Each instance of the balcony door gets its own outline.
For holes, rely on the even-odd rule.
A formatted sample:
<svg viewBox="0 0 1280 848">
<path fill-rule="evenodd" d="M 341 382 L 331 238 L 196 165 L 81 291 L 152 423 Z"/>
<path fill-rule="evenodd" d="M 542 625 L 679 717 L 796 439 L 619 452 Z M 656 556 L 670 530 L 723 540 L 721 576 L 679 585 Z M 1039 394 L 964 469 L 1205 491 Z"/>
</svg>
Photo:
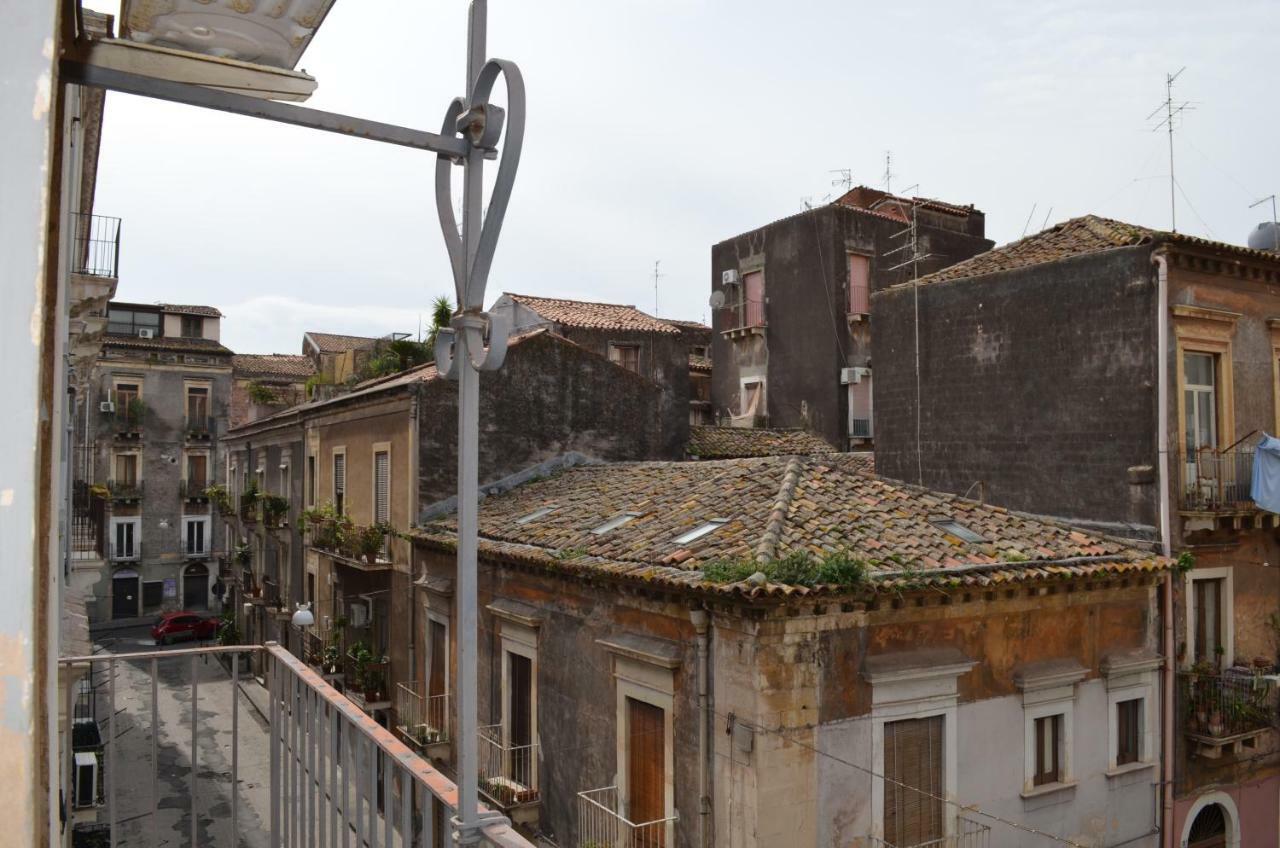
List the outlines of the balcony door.
<svg viewBox="0 0 1280 848">
<path fill-rule="evenodd" d="M 428 723 L 435 729 L 442 729 L 447 711 L 446 705 L 442 703 L 445 699 L 439 697 L 447 693 L 447 654 L 448 646 L 446 625 L 442 622 L 428 618 L 428 676 L 427 691 Z"/>
<path fill-rule="evenodd" d="M 1216 378 L 1216 357 L 1212 354 L 1188 352 L 1183 354 L 1185 430 L 1184 434 L 1185 448 L 1189 458 L 1202 449 L 1216 449 L 1218 445 L 1217 421 L 1218 406 Z"/>
<path fill-rule="evenodd" d="M 531 746 L 533 741 L 532 698 L 532 662 L 529 658 L 512 652 L 507 652 L 509 681 L 508 690 L 508 713 L 509 721 L 507 742 L 511 749 L 511 772 L 515 779 L 526 786 L 532 786 L 533 753 Z"/>
<path fill-rule="evenodd" d="M 628 802 L 627 818 L 636 825 L 665 819 L 665 717 L 663 708 L 629 697 L 626 699 L 627 715 L 627 778 Z M 664 845 L 665 829 L 660 826 L 643 829 L 643 848 L 660 848 Z"/>
<path fill-rule="evenodd" d="M 1225 581 L 1221 578 L 1215 579 L 1196 579 L 1192 581 L 1195 624 L 1194 643 L 1195 649 L 1194 662 L 1208 661 L 1216 666 L 1221 665 L 1225 652 L 1225 645 L 1223 635 L 1223 597 Z"/>
<path fill-rule="evenodd" d="M 884 841 L 895 846 L 912 846 L 943 839 L 945 835 L 944 812 L 941 797 L 943 793 L 943 753 L 944 716 L 887 722 L 884 726 Z"/>
</svg>

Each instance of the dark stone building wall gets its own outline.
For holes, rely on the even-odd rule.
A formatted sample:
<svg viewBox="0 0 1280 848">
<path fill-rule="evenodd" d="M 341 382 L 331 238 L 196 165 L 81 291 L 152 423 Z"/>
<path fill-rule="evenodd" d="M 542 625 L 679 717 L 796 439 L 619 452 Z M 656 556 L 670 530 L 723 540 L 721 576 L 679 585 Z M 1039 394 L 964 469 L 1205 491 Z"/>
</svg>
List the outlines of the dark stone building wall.
<svg viewBox="0 0 1280 848">
<path fill-rule="evenodd" d="M 765 278 L 765 335 L 731 340 L 723 335 L 737 320 L 727 309 L 713 310 L 712 357 L 716 365 L 712 381 L 712 402 L 717 416 L 738 413 L 741 377 L 765 373 L 768 426 L 807 428 L 836 446 L 847 444 L 848 394 L 840 379 L 841 368 L 871 365 L 871 331 L 877 319 L 848 321 L 847 252 L 860 253 L 870 257 L 870 285 L 873 292 L 910 278 L 910 268 L 893 269 L 904 257 L 887 253 L 904 243 L 894 236 L 902 232 L 905 224 L 882 216 L 835 204 L 798 214 L 720 243 L 712 248 L 712 291 L 723 291 L 722 272 L 732 269 L 744 273 L 763 267 Z M 925 274 L 988 250 L 993 242 L 978 235 L 921 224 L 918 249 L 935 257 L 920 263 L 919 274 Z"/>
<path fill-rule="evenodd" d="M 873 295 L 877 472 L 885 476 L 976 497 L 1014 509 L 1088 520 L 1154 525 L 1158 519 L 1156 474 L 1131 473 L 1130 468 L 1155 465 L 1156 457 L 1156 279 L 1149 246 L 1139 246 L 971 279 L 919 286 L 920 378 L 920 449 L 917 455 L 914 288 L 896 288 Z"/>
<path fill-rule="evenodd" d="M 605 358 L 547 333 L 522 340 L 510 349 L 502 370 L 481 373 L 479 469 L 480 483 L 494 481 L 572 451 L 605 461 L 681 459 L 687 434 L 687 396 L 678 408 L 672 424 L 671 395 L 660 385 L 608 362 Z M 423 508 L 456 494 L 457 383 L 436 379 L 423 385 L 420 408 L 419 499 Z M 688 380 L 687 361 L 683 369 L 671 370 L 671 376 Z"/>
</svg>

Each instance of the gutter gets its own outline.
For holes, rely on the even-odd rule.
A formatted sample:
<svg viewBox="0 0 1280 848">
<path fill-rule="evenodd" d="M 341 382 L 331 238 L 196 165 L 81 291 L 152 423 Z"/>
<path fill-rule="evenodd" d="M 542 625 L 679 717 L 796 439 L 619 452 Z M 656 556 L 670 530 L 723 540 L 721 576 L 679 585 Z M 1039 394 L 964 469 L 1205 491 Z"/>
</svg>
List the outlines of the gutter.
<svg viewBox="0 0 1280 848">
<path fill-rule="evenodd" d="M 712 848 L 714 844 L 714 825 L 711 783 L 713 751 L 709 743 L 713 720 L 713 713 L 710 697 L 709 627 L 710 617 L 706 609 L 693 609 L 690 614 L 696 633 L 698 702 L 700 714 L 698 741 L 699 785 L 699 815 L 698 848 Z"/>
<path fill-rule="evenodd" d="M 1157 341 L 1157 455 L 1160 536 L 1162 554 L 1167 558 L 1171 557 L 1170 488 L 1168 468 L 1168 357 L 1169 351 L 1168 328 L 1168 262 L 1165 253 L 1155 252 L 1152 258 L 1156 267 L 1158 289 L 1156 319 Z M 1174 662 L 1173 575 L 1171 571 L 1165 574 L 1162 600 L 1164 672 L 1163 688 L 1162 801 L 1161 821 L 1162 845 L 1173 846 Z"/>
</svg>

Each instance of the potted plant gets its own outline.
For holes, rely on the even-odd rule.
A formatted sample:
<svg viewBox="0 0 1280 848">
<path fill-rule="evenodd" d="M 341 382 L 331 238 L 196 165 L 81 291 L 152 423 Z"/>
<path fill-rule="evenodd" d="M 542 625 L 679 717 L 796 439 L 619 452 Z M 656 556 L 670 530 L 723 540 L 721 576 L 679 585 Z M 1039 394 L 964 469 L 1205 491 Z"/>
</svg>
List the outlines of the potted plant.
<svg viewBox="0 0 1280 848">
<path fill-rule="evenodd" d="M 363 670 L 361 680 L 364 697 L 367 702 L 381 701 L 384 697 L 385 685 L 385 678 L 384 669 L 387 657 L 377 658 L 370 657 Z"/>
<path fill-rule="evenodd" d="M 275 528 L 281 526 L 282 522 L 287 516 L 289 503 L 285 497 L 265 493 L 258 496 L 258 501 L 261 507 L 262 519 L 265 526 L 269 528 Z"/>
<path fill-rule="evenodd" d="M 233 561 L 240 566 L 247 566 L 251 563 L 252 555 L 251 550 L 248 544 L 240 544 L 235 547 L 233 554 Z"/>
<path fill-rule="evenodd" d="M 126 429 L 133 429 L 139 426 L 146 412 L 147 408 L 145 403 L 141 398 L 135 397 L 129 400 L 125 408 L 125 425 Z"/>
<path fill-rule="evenodd" d="M 383 553 L 387 536 L 385 525 L 379 524 L 355 528 L 355 534 L 356 552 L 365 559 L 368 564 L 375 564 L 379 555 Z"/>
<path fill-rule="evenodd" d="M 226 488 L 218 484 L 214 484 L 207 487 L 204 491 L 204 495 L 219 512 L 225 515 L 229 515 L 233 512 L 233 508 L 230 496 Z"/>
<path fill-rule="evenodd" d="M 321 661 L 322 673 L 329 675 L 337 675 L 341 659 L 339 646 L 336 642 L 332 642 L 324 648 L 321 655 Z"/>
<path fill-rule="evenodd" d="M 249 523 L 256 521 L 256 505 L 260 494 L 256 482 L 251 482 L 240 496 L 240 516 L 242 521 Z"/>
</svg>

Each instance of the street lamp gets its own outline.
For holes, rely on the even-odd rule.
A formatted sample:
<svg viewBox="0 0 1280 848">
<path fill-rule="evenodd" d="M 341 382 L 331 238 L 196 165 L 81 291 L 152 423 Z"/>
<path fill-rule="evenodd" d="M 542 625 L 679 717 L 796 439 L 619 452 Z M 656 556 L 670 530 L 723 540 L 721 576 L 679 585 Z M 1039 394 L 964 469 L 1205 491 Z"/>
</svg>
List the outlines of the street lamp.
<svg viewBox="0 0 1280 848">
<path fill-rule="evenodd" d="M 311 610 L 311 603 L 297 603 L 296 610 L 293 614 L 291 620 L 292 625 L 299 628 L 307 628 L 313 626 L 315 622 L 314 614 Z"/>
</svg>

